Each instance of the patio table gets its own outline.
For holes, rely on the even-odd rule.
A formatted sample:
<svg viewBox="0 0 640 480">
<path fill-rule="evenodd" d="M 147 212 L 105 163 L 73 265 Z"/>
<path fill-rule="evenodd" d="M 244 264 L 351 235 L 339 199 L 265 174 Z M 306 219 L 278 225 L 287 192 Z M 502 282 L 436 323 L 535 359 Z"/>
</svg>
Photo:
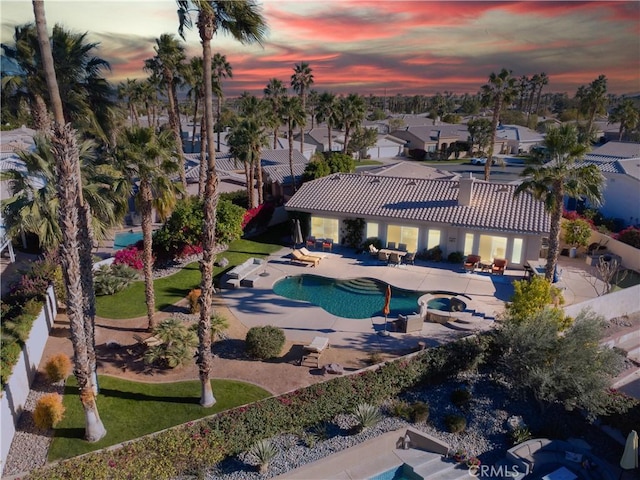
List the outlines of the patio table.
<svg viewBox="0 0 640 480">
<path fill-rule="evenodd" d="M 531 268 L 534 274 L 538 276 L 545 276 L 547 263 L 546 259 L 538 259 L 536 260 L 527 260 L 527 263 Z"/>
<path fill-rule="evenodd" d="M 400 250 L 386 249 L 380 249 L 379 252 L 381 252 L 387 255 L 388 257 L 391 253 L 395 253 L 401 257 L 403 257 L 409 253 L 410 252 Z"/>
</svg>

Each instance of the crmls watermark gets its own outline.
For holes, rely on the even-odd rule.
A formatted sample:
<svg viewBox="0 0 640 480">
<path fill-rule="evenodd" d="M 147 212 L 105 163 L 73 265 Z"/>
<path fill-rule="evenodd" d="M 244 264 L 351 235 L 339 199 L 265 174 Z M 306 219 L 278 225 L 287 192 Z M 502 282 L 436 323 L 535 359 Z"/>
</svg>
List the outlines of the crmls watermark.
<svg viewBox="0 0 640 480">
<path fill-rule="evenodd" d="M 491 465 L 481 464 L 483 465 L 469 467 L 468 473 L 470 477 L 481 478 L 517 478 L 522 473 L 528 473 L 526 472 L 520 472 L 518 465 Z"/>
</svg>

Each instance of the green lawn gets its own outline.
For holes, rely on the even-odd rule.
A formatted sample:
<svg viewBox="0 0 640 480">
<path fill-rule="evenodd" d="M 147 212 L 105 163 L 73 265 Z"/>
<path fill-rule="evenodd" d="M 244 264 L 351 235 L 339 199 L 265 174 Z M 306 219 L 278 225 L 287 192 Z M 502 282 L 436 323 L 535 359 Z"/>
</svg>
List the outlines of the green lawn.
<svg viewBox="0 0 640 480">
<path fill-rule="evenodd" d="M 227 380 L 212 380 L 212 386 L 217 402 L 213 407 L 204 408 L 199 405 L 200 391 L 200 381 L 194 381 L 171 383 L 138 383 L 110 377 L 99 377 L 100 391 L 97 401 L 100 415 L 108 434 L 99 442 L 90 444 L 83 440 L 84 430 L 84 415 L 78 395 L 77 384 L 73 376 L 68 379 L 64 397 L 65 415 L 63 420 L 54 430 L 55 436 L 49 451 L 49 461 L 72 457 L 138 437 L 238 406 L 254 402 L 270 396 L 269 392 L 257 386 L 243 382 Z"/>
<path fill-rule="evenodd" d="M 139 317 L 146 315 L 146 307 L 144 293 L 144 281 L 134 282 L 134 283 L 126 289 L 111 296 L 100 296 L 96 298 L 96 306 L 97 316 L 114 319 L 125 319 Z M 154 287 L 157 310 L 163 310 L 185 298 L 190 290 L 199 287 L 201 277 L 198 262 L 193 262 L 173 275 L 154 281 Z M 229 264 L 225 269 L 214 267 L 214 277 L 219 277 L 225 271 L 243 262 L 250 257 L 264 257 L 278 250 L 282 245 L 270 243 L 263 243 L 262 239 L 252 240 L 239 239 L 231 243 L 228 250 L 218 255 L 217 262 L 223 258 L 229 259 Z"/>
</svg>

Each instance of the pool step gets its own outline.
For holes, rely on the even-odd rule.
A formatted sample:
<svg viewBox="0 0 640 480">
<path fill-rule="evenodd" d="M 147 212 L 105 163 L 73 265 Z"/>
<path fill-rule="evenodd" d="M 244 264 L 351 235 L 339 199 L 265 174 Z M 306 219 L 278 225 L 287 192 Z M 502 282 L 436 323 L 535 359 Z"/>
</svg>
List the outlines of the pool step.
<svg viewBox="0 0 640 480">
<path fill-rule="evenodd" d="M 377 295 L 384 295 L 384 291 L 378 283 L 372 280 L 363 278 L 358 278 L 345 281 L 341 281 L 340 283 L 336 284 L 336 288 L 354 293 L 370 294 Z"/>
</svg>

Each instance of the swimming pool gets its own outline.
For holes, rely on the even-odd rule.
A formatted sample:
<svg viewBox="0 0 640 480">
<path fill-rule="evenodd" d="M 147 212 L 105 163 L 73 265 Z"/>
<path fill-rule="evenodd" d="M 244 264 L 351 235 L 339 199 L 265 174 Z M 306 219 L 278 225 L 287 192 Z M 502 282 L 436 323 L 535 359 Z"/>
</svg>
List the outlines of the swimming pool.
<svg viewBox="0 0 640 480">
<path fill-rule="evenodd" d="M 322 308 L 328 312 L 339 317 L 355 319 L 363 319 L 382 315 L 387 283 L 373 278 L 358 278 L 343 280 L 307 274 L 285 277 L 275 283 L 273 289 L 276 294 L 289 299 L 305 301 Z M 392 287 L 389 318 L 396 318 L 399 314 L 408 315 L 419 311 L 418 299 L 427 293 L 446 293 L 450 295 L 455 295 L 448 292 L 427 292 L 411 291 Z"/>
<path fill-rule="evenodd" d="M 132 245 L 136 243 L 143 238 L 142 232 L 119 232 L 115 234 L 113 248 L 115 251 L 123 249 L 130 245 Z"/>
</svg>

